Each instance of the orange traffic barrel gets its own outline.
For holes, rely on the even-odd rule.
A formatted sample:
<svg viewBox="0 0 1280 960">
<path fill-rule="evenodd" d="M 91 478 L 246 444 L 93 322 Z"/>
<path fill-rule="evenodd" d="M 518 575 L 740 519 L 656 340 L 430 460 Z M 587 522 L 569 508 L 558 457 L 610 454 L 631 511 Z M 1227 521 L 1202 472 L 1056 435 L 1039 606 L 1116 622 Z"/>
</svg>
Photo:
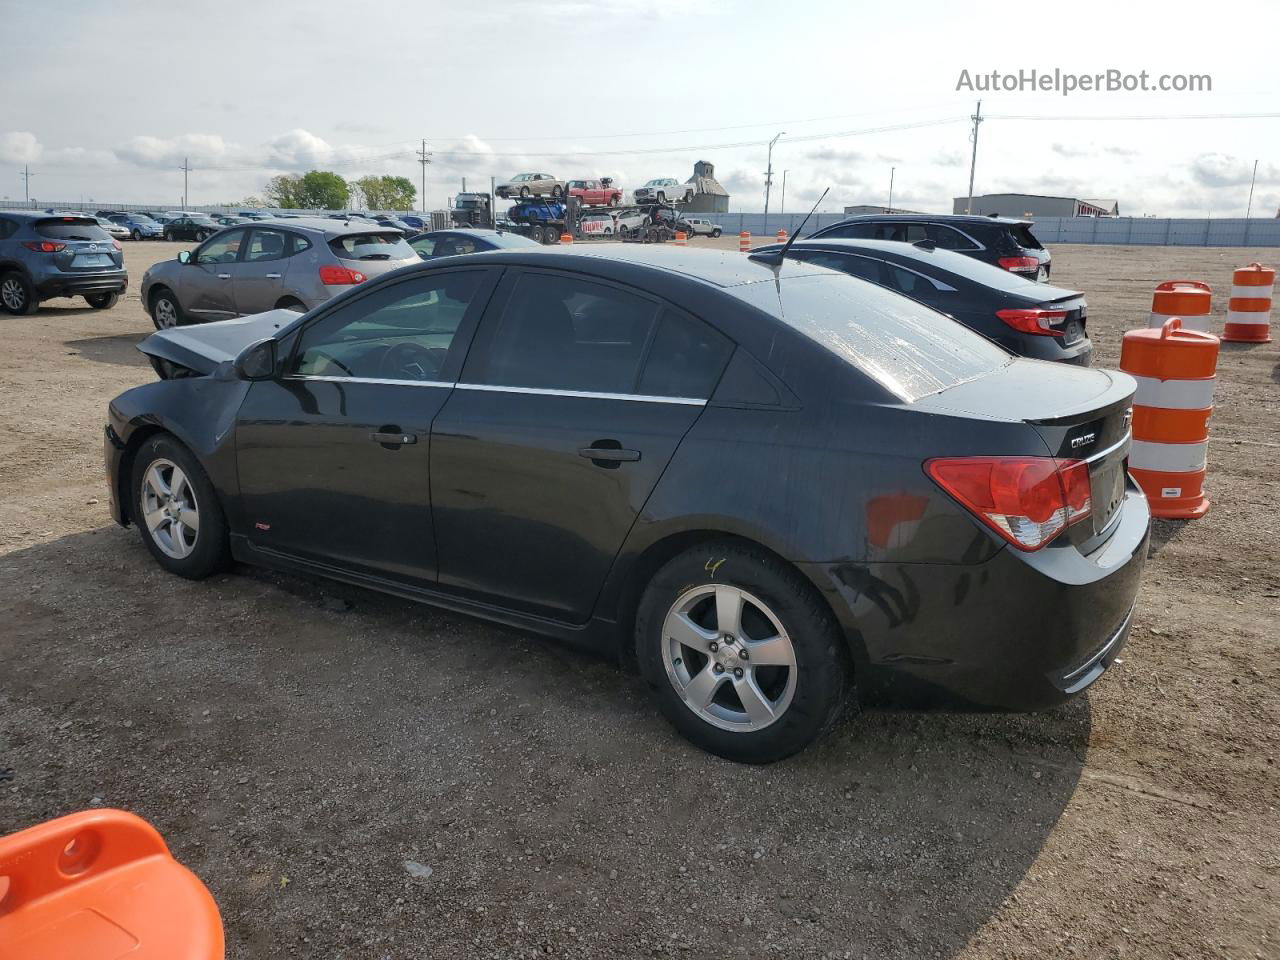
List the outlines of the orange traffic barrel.
<svg viewBox="0 0 1280 960">
<path fill-rule="evenodd" d="M 1203 282 L 1191 280 L 1175 280 L 1159 283 L 1153 295 L 1152 309 L 1148 324 L 1149 328 L 1161 328 L 1168 319 L 1175 316 L 1182 321 L 1182 328 L 1188 330 L 1207 331 L 1211 309 L 1212 292 L 1210 287 Z"/>
<path fill-rule="evenodd" d="M 746 231 L 742 231 L 739 235 L 739 251 L 743 253 L 749 253 L 751 246 L 751 237 L 750 233 Z"/>
<path fill-rule="evenodd" d="M 1208 423 L 1211 413 L 1220 339 L 1208 332 L 1184 329 L 1179 317 L 1169 318 L 1158 330 L 1149 328 L 1127 331 L 1123 338 L 1120 367 L 1137 380 L 1132 423 L 1133 438 L 1129 459 L 1130 474 L 1146 494 L 1153 516 L 1175 518 L 1196 518 L 1206 513 L 1210 502 L 1203 492 L 1208 448 Z"/>
<path fill-rule="evenodd" d="M 561 234 L 559 240 L 560 244 L 565 245 L 572 244 L 573 240 L 572 235 L 566 232 Z"/>
<path fill-rule="evenodd" d="M 6 960 L 50 960 L 69 957 L 78 960 L 172 960 L 223 960 L 224 934 L 216 903 L 199 879 L 171 856 L 161 835 L 141 818 L 119 810 L 97 809 L 69 815 L 0 838 L 0 955 Z"/>
<path fill-rule="evenodd" d="M 1269 330 L 1270 316 L 1276 271 L 1255 262 L 1234 271 L 1232 289 L 1222 340 L 1230 342 L 1266 343 L 1271 341 Z"/>
<path fill-rule="evenodd" d="M 776 238 L 779 243 L 785 243 L 787 239 L 788 235 L 786 229 L 780 229 L 777 233 Z"/>
<path fill-rule="evenodd" d="M 675 231 L 675 244 L 678 245 L 683 246 L 687 245 L 686 240 L 686 233 L 683 231 Z"/>
</svg>

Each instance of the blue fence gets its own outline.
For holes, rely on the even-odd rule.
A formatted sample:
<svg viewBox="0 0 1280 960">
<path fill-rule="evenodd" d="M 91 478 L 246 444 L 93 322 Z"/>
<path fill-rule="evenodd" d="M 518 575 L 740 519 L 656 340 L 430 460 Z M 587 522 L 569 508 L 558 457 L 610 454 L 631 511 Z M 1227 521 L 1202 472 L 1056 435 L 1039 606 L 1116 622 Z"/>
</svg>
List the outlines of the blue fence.
<svg viewBox="0 0 1280 960">
<path fill-rule="evenodd" d="M 1182 219 L 1062 217 L 1058 218 L 1036 218 L 1033 229 L 1036 236 L 1044 244 L 1072 243 L 1127 245 L 1280 247 L 1280 219 L 1244 218 L 1225 219 L 1193 218 Z"/>
</svg>

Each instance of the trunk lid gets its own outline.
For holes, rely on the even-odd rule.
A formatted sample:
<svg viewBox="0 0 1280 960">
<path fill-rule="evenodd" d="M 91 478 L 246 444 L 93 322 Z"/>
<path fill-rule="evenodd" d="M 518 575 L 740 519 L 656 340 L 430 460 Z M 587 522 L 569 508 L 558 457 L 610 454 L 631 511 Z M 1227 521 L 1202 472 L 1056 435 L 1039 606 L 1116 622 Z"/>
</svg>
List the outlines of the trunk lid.
<svg viewBox="0 0 1280 960">
<path fill-rule="evenodd" d="M 1068 528 L 1064 535 L 1087 554 L 1113 532 L 1126 487 L 1132 407 L 1137 382 L 1121 371 L 1078 367 L 1043 361 L 1019 359 L 988 376 L 969 381 L 916 402 L 916 406 L 949 414 L 1004 421 L 1019 421 L 1030 425 L 1045 443 L 1048 453 L 1061 460 L 1082 460 L 1089 464 L 1092 506 L 1089 518 Z M 1003 451 L 991 450 L 993 456 Z"/>
<path fill-rule="evenodd" d="M 37 221 L 33 225 L 34 232 L 43 240 L 62 245 L 61 249 L 51 254 L 58 269 L 67 273 L 104 272 L 123 269 L 123 253 L 107 232 L 95 220 L 75 217 L 52 217 Z"/>
<path fill-rule="evenodd" d="M 257 342 L 277 336 L 280 331 L 300 319 L 303 315 L 286 308 L 243 317 L 158 331 L 138 344 L 138 350 L 146 355 L 173 363 L 202 375 L 211 374 L 220 364 L 234 360 L 247 347 Z"/>
</svg>

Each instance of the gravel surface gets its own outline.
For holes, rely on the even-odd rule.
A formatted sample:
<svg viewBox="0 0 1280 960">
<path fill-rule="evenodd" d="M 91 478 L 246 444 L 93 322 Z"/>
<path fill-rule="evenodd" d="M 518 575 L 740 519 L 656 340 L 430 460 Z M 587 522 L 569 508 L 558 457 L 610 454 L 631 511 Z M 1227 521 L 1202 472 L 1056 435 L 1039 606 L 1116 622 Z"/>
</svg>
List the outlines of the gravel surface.
<svg viewBox="0 0 1280 960">
<path fill-rule="evenodd" d="M 145 265 L 183 245 L 128 244 L 131 296 L 105 313 L 59 299 L 31 317 L 0 316 L 0 769 L 0 833 L 97 804 L 133 810 L 153 822 L 219 901 L 231 958 L 610 957 L 1095 957 L 1280 958 L 1280 670 L 1276 657 L 1280 546 L 1280 348 L 1224 346 L 1210 454 L 1211 513 L 1194 523 L 1158 522 L 1133 634 L 1119 663 L 1087 693 L 1059 710 L 1027 716 L 870 712 L 850 717 L 820 746 L 766 769 L 737 766 L 695 751 L 666 727 L 636 682 L 611 665 L 510 630 L 343 586 L 244 568 L 199 584 L 162 574 L 131 531 L 110 523 L 102 477 L 101 429 L 108 398 L 153 376 L 134 346 L 152 327 L 136 296 Z M 1276 264 L 1280 251 L 1066 246 L 1054 248 L 1054 281 L 1087 291 L 1100 363 L 1117 363 L 1121 330 L 1144 323 L 1155 282 L 1193 276 L 1227 291 L 1232 268 L 1255 258 Z"/>
</svg>

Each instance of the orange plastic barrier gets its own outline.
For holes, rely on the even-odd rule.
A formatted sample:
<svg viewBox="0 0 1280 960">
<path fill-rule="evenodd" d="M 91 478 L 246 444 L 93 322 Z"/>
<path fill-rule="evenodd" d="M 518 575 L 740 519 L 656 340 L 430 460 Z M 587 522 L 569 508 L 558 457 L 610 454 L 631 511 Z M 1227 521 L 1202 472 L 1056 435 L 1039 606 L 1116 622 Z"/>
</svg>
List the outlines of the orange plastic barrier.
<svg viewBox="0 0 1280 960">
<path fill-rule="evenodd" d="M 675 245 L 683 246 L 687 246 L 686 237 L 686 233 L 683 231 L 675 231 Z"/>
<path fill-rule="evenodd" d="M 1269 330 L 1271 308 L 1275 279 L 1275 271 L 1256 262 L 1234 271 L 1232 289 L 1222 340 L 1229 342 L 1267 343 L 1271 341 Z"/>
<path fill-rule="evenodd" d="M 746 231 L 742 231 L 739 235 L 739 251 L 742 253 L 749 253 L 751 248 L 751 237 L 750 233 Z"/>
<path fill-rule="evenodd" d="M 567 233 L 561 233 L 559 240 L 560 244 L 564 245 L 568 245 L 573 243 L 573 238 L 571 234 Z"/>
<path fill-rule="evenodd" d="M 9 960 L 216 960 L 224 958 L 224 938 L 219 913 L 210 894 L 196 876 L 172 858 L 161 835 L 144 820 L 123 811 L 106 809 L 73 814 L 0 838 L 0 957 Z"/>
<path fill-rule="evenodd" d="M 1158 285 L 1153 295 L 1152 309 L 1148 324 L 1149 328 L 1161 328 L 1165 322 L 1172 317 L 1180 318 L 1184 330 L 1207 331 L 1211 310 L 1212 292 L 1210 287 L 1203 282 L 1191 280 L 1176 280 L 1164 282 Z"/>
<path fill-rule="evenodd" d="M 788 235 L 786 229 L 780 229 L 777 233 L 776 238 L 778 243 L 785 243 L 787 239 Z"/>
<path fill-rule="evenodd" d="M 1219 347 L 1219 338 L 1207 332 L 1183 329 L 1179 317 L 1167 320 L 1160 329 L 1138 329 L 1124 333 L 1120 367 L 1137 379 L 1132 428 L 1133 438 L 1129 461 L 1130 473 L 1148 497 L 1151 513 L 1157 517 L 1192 518 L 1204 515 L 1210 504 L 1202 489 L 1206 473 L 1208 432 Z"/>
</svg>

